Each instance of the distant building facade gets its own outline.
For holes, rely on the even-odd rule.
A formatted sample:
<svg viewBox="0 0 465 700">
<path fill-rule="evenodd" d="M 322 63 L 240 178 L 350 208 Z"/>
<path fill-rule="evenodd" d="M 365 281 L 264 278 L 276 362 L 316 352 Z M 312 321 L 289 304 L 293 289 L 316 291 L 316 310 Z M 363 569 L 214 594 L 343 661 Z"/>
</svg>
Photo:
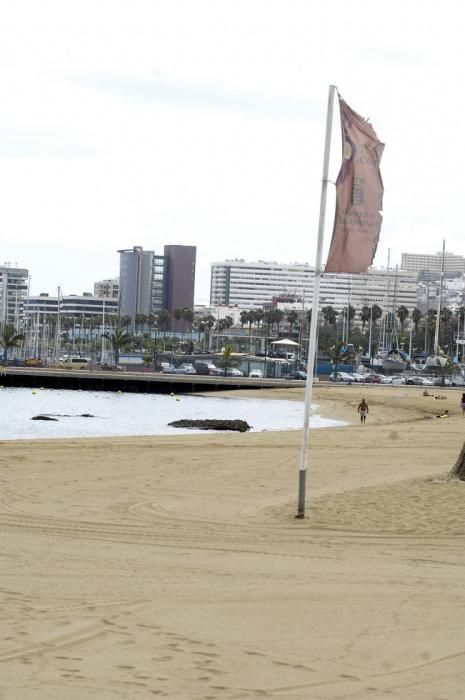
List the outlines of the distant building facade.
<svg viewBox="0 0 465 700">
<path fill-rule="evenodd" d="M 120 287 L 119 306 L 121 315 L 127 315 L 134 319 L 137 314 L 148 314 L 152 312 L 151 303 L 152 277 L 154 251 L 144 251 L 141 246 L 135 246 L 131 249 L 119 250 L 120 258 L 120 272 L 119 283 Z"/>
<path fill-rule="evenodd" d="M 19 268 L 7 264 L 0 267 L 0 328 L 7 324 L 12 325 L 19 330 L 24 314 L 24 302 L 27 296 L 28 290 L 29 271 L 27 269 Z"/>
<path fill-rule="evenodd" d="M 433 273 L 440 274 L 441 270 L 443 254 L 441 251 L 434 254 L 402 253 L 401 265 L 402 269 L 419 274 L 428 272 Z M 444 272 L 445 276 L 454 275 L 460 275 L 465 273 L 465 257 L 446 252 L 444 255 Z"/>
<path fill-rule="evenodd" d="M 98 297 L 90 294 L 78 295 L 69 295 L 63 296 L 58 299 L 58 296 L 50 296 L 46 294 L 28 296 L 25 300 L 25 316 L 29 318 L 31 317 L 38 318 L 45 316 L 56 317 L 59 309 L 62 316 L 74 317 L 79 320 L 83 317 L 96 316 L 100 317 L 114 315 L 118 315 L 118 300 L 104 297 Z"/>
<path fill-rule="evenodd" d="M 244 309 L 262 308 L 277 303 L 287 303 L 289 307 L 310 308 L 313 302 L 314 267 L 307 264 L 285 264 L 263 262 L 250 263 L 241 260 L 212 263 L 210 303 L 214 305 L 232 305 Z M 356 308 L 377 304 L 386 311 L 404 304 L 411 311 L 417 306 L 417 273 L 401 270 L 388 270 L 371 268 L 363 274 L 331 273 L 323 274 L 320 287 L 320 307 L 331 306 L 339 312 L 349 304 Z"/>
<path fill-rule="evenodd" d="M 120 258 L 119 301 L 121 315 L 127 315 L 134 319 L 137 314 L 151 314 L 166 309 L 172 318 L 174 310 L 178 308 L 193 308 L 194 300 L 196 253 L 196 246 L 170 245 L 164 245 L 164 255 L 157 255 L 152 251 L 144 251 L 141 246 L 135 246 L 131 249 L 119 250 Z"/>
<path fill-rule="evenodd" d="M 166 267 L 165 272 L 165 292 L 166 308 L 170 314 L 171 321 L 173 321 L 173 312 L 179 308 L 186 308 L 193 309 L 194 303 L 195 274 L 196 260 L 196 247 L 192 246 L 170 245 L 164 245 L 164 255 Z"/>
<path fill-rule="evenodd" d="M 107 279 L 95 282 L 94 285 L 94 296 L 99 297 L 104 297 L 114 299 L 118 299 L 119 295 L 119 282 L 118 278 L 114 278 L 110 279 Z"/>
</svg>

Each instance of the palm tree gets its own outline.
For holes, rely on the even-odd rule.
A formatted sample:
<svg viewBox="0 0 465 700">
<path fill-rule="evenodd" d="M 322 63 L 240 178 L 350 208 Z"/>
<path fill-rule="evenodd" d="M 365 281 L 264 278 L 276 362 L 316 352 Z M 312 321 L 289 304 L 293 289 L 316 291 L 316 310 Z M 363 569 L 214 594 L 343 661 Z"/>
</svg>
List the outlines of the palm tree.
<svg viewBox="0 0 465 700">
<path fill-rule="evenodd" d="M 175 329 L 177 332 L 178 323 L 183 317 L 183 309 L 181 308 L 177 308 L 173 311 L 173 315 L 176 322 L 175 325 Z"/>
<path fill-rule="evenodd" d="M 182 318 L 185 324 L 187 323 L 187 328 L 188 330 L 191 326 L 193 321 L 194 315 L 193 309 L 189 307 L 184 307 L 182 310 Z M 186 326 L 184 325 L 184 330 L 186 330 Z"/>
<path fill-rule="evenodd" d="M 135 316 L 135 332 L 137 333 L 138 328 L 143 330 L 144 326 L 147 321 L 147 317 L 146 314 L 142 313 L 137 313 Z"/>
<path fill-rule="evenodd" d="M 325 325 L 335 325 L 337 317 L 337 313 L 335 309 L 331 306 L 327 306 L 322 308 L 322 313 Z"/>
<path fill-rule="evenodd" d="M 266 311 L 263 316 L 263 320 L 266 325 L 267 329 L 267 335 L 268 337 L 271 333 L 271 328 L 274 322 L 273 317 L 273 312 L 271 311 Z"/>
<path fill-rule="evenodd" d="M 275 309 L 272 313 L 273 313 L 273 321 L 276 325 L 276 333 L 278 337 L 279 335 L 279 331 L 280 325 L 284 317 L 284 315 L 283 311 L 279 309 Z"/>
<path fill-rule="evenodd" d="M 414 325 L 415 333 L 417 333 L 419 324 L 423 316 L 422 312 L 417 308 L 415 308 L 412 312 L 411 318 Z"/>
<path fill-rule="evenodd" d="M 231 344 L 227 344 L 224 348 L 222 354 L 217 360 L 218 366 L 224 369 L 224 375 L 226 376 L 228 368 L 239 365 L 240 359 L 233 357 L 233 348 Z"/>
<path fill-rule="evenodd" d="M 295 310 L 291 310 L 287 315 L 286 319 L 289 323 L 289 332 L 291 336 L 292 334 L 293 328 L 295 325 L 298 319 L 298 315 L 296 311 Z"/>
<path fill-rule="evenodd" d="M 337 376 L 338 368 L 342 361 L 344 356 L 343 349 L 345 344 L 341 341 L 332 346 L 330 350 L 331 352 L 331 359 L 334 366 L 334 371 L 336 378 Z"/>
<path fill-rule="evenodd" d="M 259 308 L 261 309 L 256 309 L 252 311 L 253 315 L 254 321 L 257 325 L 257 330 L 261 329 L 260 328 L 260 325 L 264 318 L 264 313 L 263 309 Z"/>
<path fill-rule="evenodd" d="M 128 349 L 131 345 L 133 339 L 128 333 L 127 331 L 120 327 L 116 327 L 113 332 L 104 333 L 103 336 L 109 340 L 113 351 L 114 359 L 114 363 L 116 367 L 119 363 L 120 351 L 123 350 Z"/>
<path fill-rule="evenodd" d="M 131 325 L 132 320 L 131 316 L 127 314 L 126 315 L 122 315 L 120 321 L 121 326 L 123 326 L 128 330 L 130 323 Z"/>
<path fill-rule="evenodd" d="M 405 320 L 406 321 L 409 315 L 409 312 L 406 306 L 402 305 L 397 308 L 396 314 L 399 320 L 401 330 L 402 335 L 404 331 Z"/>
<path fill-rule="evenodd" d="M 24 339 L 24 334 L 19 332 L 15 329 L 13 325 L 9 324 L 4 326 L 3 331 L 0 337 L 0 346 L 4 348 L 3 357 L 3 365 L 5 366 L 7 362 L 8 356 L 8 351 L 10 348 L 19 347 Z"/>
<path fill-rule="evenodd" d="M 366 306 L 363 306 L 359 316 L 362 322 L 362 331 L 364 331 L 365 325 L 370 321 L 371 313 L 370 307 L 365 305 Z"/>
<path fill-rule="evenodd" d="M 373 324 L 376 325 L 376 322 L 382 317 L 383 313 L 382 308 L 378 305 L 376 304 L 372 306 L 372 314 L 371 312 L 372 320 Z"/>
<path fill-rule="evenodd" d="M 240 319 L 241 327 L 244 328 L 245 324 L 249 323 L 250 316 L 250 312 L 245 310 L 243 310 L 240 314 Z"/>
<path fill-rule="evenodd" d="M 165 309 L 164 309 L 157 312 L 156 316 L 157 320 L 157 325 L 162 329 L 163 335 L 163 346 L 165 350 L 166 338 L 166 332 L 167 328 L 166 328 L 168 320 L 169 320 L 170 316 L 169 312 Z"/>
</svg>

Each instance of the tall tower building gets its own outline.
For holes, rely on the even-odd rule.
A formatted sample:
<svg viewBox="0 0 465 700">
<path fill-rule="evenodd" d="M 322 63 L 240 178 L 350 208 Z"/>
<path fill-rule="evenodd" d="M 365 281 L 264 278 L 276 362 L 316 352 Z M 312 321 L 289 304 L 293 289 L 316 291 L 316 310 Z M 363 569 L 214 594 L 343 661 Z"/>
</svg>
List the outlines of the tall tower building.
<svg viewBox="0 0 465 700">
<path fill-rule="evenodd" d="M 22 269 L 5 264 L 4 266 L 0 266 L 0 328 L 7 324 L 12 325 L 19 329 L 24 313 L 24 301 L 28 292 L 28 283 L 29 273 L 27 269 Z"/>
<path fill-rule="evenodd" d="M 180 308 L 193 308 L 194 302 L 195 271 L 196 259 L 196 246 L 170 245 L 164 245 L 164 255 L 166 263 L 166 309 L 170 312 L 171 318 L 175 309 Z"/>
<path fill-rule="evenodd" d="M 172 321 L 175 308 L 193 308 L 195 277 L 196 247 L 179 245 L 165 245 L 164 250 L 164 255 L 155 255 L 154 251 L 144 251 L 142 247 L 136 245 L 131 249 L 119 250 L 120 258 L 120 278 L 119 283 L 120 315 L 130 315 L 134 320 L 137 314 L 151 314 L 166 309 L 169 313 Z"/>
<path fill-rule="evenodd" d="M 151 313 L 152 280 L 153 251 L 144 251 L 141 246 L 135 246 L 131 249 L 127 249 L 119 250 L 120 258 L 120 302 L 119 307 L 121 315 L 127 315 L 134 319 L 137 314 L 147 314 Z"/>
</svg>

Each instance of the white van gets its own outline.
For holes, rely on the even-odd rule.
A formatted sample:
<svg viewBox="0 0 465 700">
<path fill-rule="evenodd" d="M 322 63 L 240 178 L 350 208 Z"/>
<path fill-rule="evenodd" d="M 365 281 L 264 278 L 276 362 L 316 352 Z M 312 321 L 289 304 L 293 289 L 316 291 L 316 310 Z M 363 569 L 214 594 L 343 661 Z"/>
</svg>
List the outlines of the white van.
<svg viewBox="0 0 465 700">
<path fill-rule="evenodd" d="M 70 358 L 66 358 L 59 362 L 59 367 L 65 369 L 88 369 L 91 363 L 90 359 L 82 357 L 76 358 L 75 356 Z"/>
</svg>

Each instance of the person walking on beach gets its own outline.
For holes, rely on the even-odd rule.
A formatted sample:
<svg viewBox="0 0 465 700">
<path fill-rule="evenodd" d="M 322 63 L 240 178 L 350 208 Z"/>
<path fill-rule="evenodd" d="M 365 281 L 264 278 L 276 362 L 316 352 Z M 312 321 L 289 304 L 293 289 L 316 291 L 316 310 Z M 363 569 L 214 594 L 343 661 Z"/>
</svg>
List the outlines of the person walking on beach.
<svg viewBox="0 0 465 700">
<path fill-rule="evenodd" d="M 465 416 L 465 393 L 463 393 L 462 396 L 461 400 L 460 405 L 462 411 L 462 415 Z"/>
<path fill-rule="evenodd" d="M 363 397 L 358 407 L 358 411 L 360 415 L 361 424 L 365 424 L 367 415 L 369 411 L 368 406 L 368 405 Z"/>
</svg>

